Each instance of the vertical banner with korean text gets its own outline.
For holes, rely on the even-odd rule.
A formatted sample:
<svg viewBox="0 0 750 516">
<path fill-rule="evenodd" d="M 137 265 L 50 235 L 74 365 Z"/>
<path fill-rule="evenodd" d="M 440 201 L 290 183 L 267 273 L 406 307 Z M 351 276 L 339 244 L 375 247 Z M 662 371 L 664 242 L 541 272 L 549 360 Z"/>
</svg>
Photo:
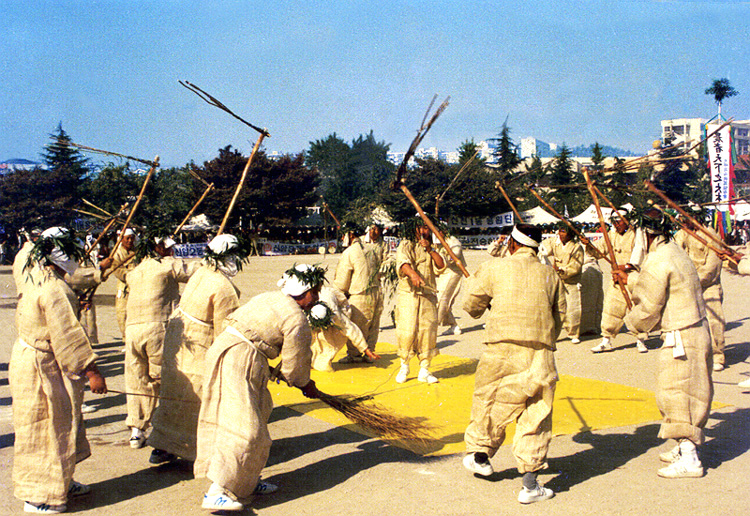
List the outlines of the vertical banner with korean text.
<svg viewBox="0 0 750 516">
<path fill-rule="evenodd" d="M 712 194 L 712 202 L 717 203 L 714 222 L 720 235 L 724 236 L 731 231 L 729 216 L 733 211 L 728 201 L 734 197 L 734 169 L 732 159 L 732 149 L 731 126 L 727 125 L 712 135 L 706 142 L 709 160 L 709 171 Z M 709 134 L 716 129 L 711 125 L 706 125 L 706 131 Z"/>
</svg>

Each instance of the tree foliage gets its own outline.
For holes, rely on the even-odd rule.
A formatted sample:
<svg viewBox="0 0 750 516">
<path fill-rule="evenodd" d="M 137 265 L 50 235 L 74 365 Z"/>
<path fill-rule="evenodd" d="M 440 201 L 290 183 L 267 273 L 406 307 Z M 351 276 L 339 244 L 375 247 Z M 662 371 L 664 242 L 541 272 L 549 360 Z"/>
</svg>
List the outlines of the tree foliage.
<svg viewBox="0 0 750 516">
<path fill-rule="evenodd" d="M 305 208 L 315 204 L 317 197 L 315 191 L 319 181 L 317 172 L 307 167 L 304 162 L 304 155 L 285 155 L 277 159 L 270 159 L 264 151 L 258 151 L 251 165 L 243 188 L 228 222 L 229 226 L 253 224 L 281 224 L 292 223 L 305 215 Z M 204 180 L 215 185 L 215 190 L 205 201 L 202 210 L 213 223 L 221 223 L 229 205 L 248 159 L 237 150 L 229 146 L 219 150 L 219 155 L 206 163 L 196 171 Z M 194 189 L 203 191 L 203 184 L 195 184 Z"/>
<path fill-rule="evenodd" d="M 306 165 L 319 171 L 321 181 L 320 194 L 340 220 L 360 220 L 369 213 L 389 183 L 394 170 L 394 165 L 388 161 L 387 155 L 390 145 L 376 139 L 372 131 L 368 134 L 357 137 L 349 144 L 334 133 L 325 138 L 311 142 L 305 157 Z"/>
<path fill-rule="evenodd" d="M 705 94 L 713 96 L 718 108 L 719 114 L 721 111 L 721 107 L 724 100 L 739 94 L 731 85 L 728 78 L 722 78 L 718 79 L 714 79 L 711 86 L 704 91 Z"/>
</svg>

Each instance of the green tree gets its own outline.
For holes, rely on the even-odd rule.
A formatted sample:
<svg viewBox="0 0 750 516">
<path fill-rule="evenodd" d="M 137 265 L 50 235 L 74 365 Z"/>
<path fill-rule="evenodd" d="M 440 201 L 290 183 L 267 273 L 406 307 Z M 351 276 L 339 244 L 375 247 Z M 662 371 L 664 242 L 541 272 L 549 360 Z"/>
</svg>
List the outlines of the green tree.
<svg viewBox="0 0 750 516">
<path fill-rule="evenodd" d="M 493 153 L 496 162 L 495 167 L 499 175 L 499 180 L 504 181 L 517 170 L 522 161 L 517 151 L 517 147 L 510 136 L 510 129 L 507 125 L 507 120 L 503 125 L 498 137 L 490 140 L 496 142 L 496 146 Z"/>
<path fill-rule="evenodd" d="M 713 96 L 718 108 L 718 114 L 721 115 L 721 109 L 724 99 L 735 96 L 739 94 L 731 85 L 727 78 L 722 78 L 720 79 L 714 79 L 711 86 L 704 91 L 705 94 Z"/>
<path fill-rule="evenodd" d="M 117 213 L 123 204 L 137 195 L 141 184 L 138 177 L 130 168 L 129 163 L 118 165 L 108 162 L 96 175 L 92 175 L 84 186 L 83 197 L 91 201 L 112 214 Z"/>
<path fill-rule="evenodd" d="M 51 142 L 45 146 L 45 152 L 42 157 L 48 168 L 44 169 L 40 168 L 28 171 L 17 171 L 2 177 L 0 181 L 0 215 L 6 230 L 13 231 L 25 226 L 35 225 L 43 228 L 55 225 L 71 226 L 75 218 L 80 218 L 71 210 L 78 205 L 80 192 L 85 177 L 89 172 L 87 161 L 76 148 L 71 145 L 71 140 L 60 124 L 50 136 Z"/>
<path fill-rule="evenodd" d="M 597 141 L 591 148 L 591 156 L 592 164 L 591 168 L 592 172 L 592 175 L 597 175 L 601 172 L 604 167 L 603 163 L 606 158 L 601 147 Z"/>
<path fill-rule="evenodd" d="M 316 189 L 319 182 L 318 172 L 306 166 L 303 154 L 283 156 L 277 159 L 270 159 L 264 151 L 258 151 L 250 168 L 242 191 L 228 222 L 228 227 L 243 225 L 264 223 L 275 224 L 287 224 L 297 220 L 306 214 L 306 207 L 314 205 L 317 199 Z M 219 150 L 219 156 L 205 163 L 197 172 L 204 180 L 215 185 L 215 193 L 209 196 L 204 203 L 202 211 L 215 223 L 220 223 L 223 219 L 248 159 L 238 151 L 228 146 Z M 199 191 L 204 188 L 198 185 Z"/>
<path fill-rule="evenodd" d="M 377 141 L 372 131 L 366 135 L 361 135 L 348 144 L 334 133 L 322 139 L 311 142 L 305 157 L 306 165 L 317 170 L 321 178 L 320 194 L 340 220 L 361 220 L 367 217 L 380 196 L 382 190 L 390 181 L 395 166 L 387 160 L 389 145 L 382 141 Z"/>
</svg>

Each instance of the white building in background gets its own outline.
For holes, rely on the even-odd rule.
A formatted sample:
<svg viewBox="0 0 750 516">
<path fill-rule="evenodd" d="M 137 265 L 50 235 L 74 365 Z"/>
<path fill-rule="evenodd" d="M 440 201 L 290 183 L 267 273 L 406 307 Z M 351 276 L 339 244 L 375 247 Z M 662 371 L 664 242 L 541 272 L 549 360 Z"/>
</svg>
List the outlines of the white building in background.
<svg viewBox="0 0 750 516">
<path fill-rule="evenodd" d="M 520 149 L 520 157 L 524 159 L 535 156 L 537 156 L 541 158 L 552 157 L 557 150 L 557 145 L 548 143 L 532 137 L 521 138 Z"/>
<path fill-rule="evenodd" d="M 661 120 L 661 140 L 674 137 L 673 143 L 684 143 L 687 148 L 694 146 L 703 139 L 705 127 L 707 120 L 700 118 L 680 118 L 678 119 Z M 733 121 L 730 125 L 734 131 L 734 138 L 736 150 L 738 155 L 750 154 L 750 120 L 741 120 L 739 121 Z M 697 148 L 692 152 L 697 155 Z"/>
</svg>

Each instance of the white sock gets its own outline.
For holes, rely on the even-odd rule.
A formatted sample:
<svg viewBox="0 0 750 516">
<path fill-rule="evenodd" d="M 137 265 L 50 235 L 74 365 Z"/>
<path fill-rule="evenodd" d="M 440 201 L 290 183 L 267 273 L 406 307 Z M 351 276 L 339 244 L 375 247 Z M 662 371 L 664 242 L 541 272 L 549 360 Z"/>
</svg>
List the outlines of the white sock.
<svg viewBox="0 0 750 516">
<path fill-rule="evenodd" d="M 428 370 L 430 364 L 430 360 L 428 359 L 424 359 L 420 361 L 420 368 L 424 370 Z"/>
<path fill-rule="evenodd" d="M 680 454 L 682 459 L 688 462 L 695 463 L 700 463 L 697 453 L 697 449 L 695 444 L 691 440 L 685 439 L 679 442 Z"/>
<path fill-rule="evenodd" d="M 206 494 L 210 496 L 217 495 L 224 493 L 224 489 L 218 484 L 214 481 L 209 488 Z"/>
<path fill-rule="evenodd" d="M 143 430 L 140 429 L 135 427 L 131 427 L 131 438 L 136 437 L 141 438 L 144 434 Z"/>
</svg>

